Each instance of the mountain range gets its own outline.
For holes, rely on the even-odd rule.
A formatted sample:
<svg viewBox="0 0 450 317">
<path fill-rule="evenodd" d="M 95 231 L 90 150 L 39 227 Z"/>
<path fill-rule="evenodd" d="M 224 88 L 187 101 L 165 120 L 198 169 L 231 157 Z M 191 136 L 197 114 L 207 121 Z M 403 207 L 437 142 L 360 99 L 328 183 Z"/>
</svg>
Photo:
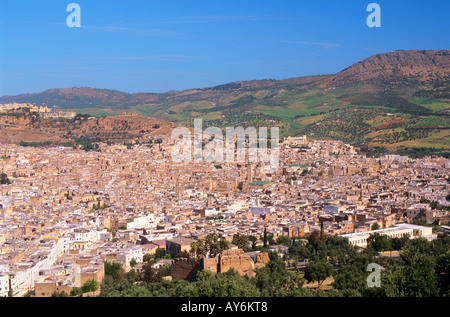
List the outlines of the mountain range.
<svg viewBox="0 0 450 317">
<path fill-rule="evenodd" d="M 380 147 L 389 149 L 428 148 L 450 149 L 449 117 L 450 105 L 450 50 L 398 50 L 390 53 L 377 54 L 356 63 L 336 74 L 292 78 L 280 80 L 270 79 L 234 82 L 212 87 L 160 93 L 126 93 L 114 90 L 90 88 L 89 87 L 53 89 L 38 93 L 0 97 L 0 103 L 18 102 L 51 107 L 99 116 L 119 115 L 124 111 L 167 120 L 178 124 L 191 125 L 194 118 L 202 118 L 205 126 L 279 126 L 282 135 L 307 135 L 312 138 L 327 138 L 338 139 L 362 146 Z"/>
</svg>

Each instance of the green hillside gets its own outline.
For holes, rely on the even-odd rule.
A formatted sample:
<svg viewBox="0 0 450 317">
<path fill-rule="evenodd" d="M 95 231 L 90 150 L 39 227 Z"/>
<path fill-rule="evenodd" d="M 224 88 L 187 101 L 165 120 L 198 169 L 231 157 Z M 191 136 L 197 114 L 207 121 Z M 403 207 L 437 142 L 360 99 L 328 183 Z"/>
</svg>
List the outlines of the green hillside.
<svg viewBox="0 0 450 317">
<path fill-rule="evenodd" d="M 203 126 L 216 126 L 222 128 L 230 126 L 280 127 L 281 136 L 306 134 L 311 138 L 329 138 L 342 140 L 360 146 L 375 146 L 389 149 L 428 148 L 449 149 L 450 125 L 450 55 L 448 50 L 435 51 L 398 51 L 391 53 L 379 54 L 357 63 L 337 74 L 276 80 L 272 79 L 236 82 L 207 88 L 161 93 L 149 93 L 129 94 L 111 90 L 87 88 L 53 89 L 41 93 L 1 97 L 0 103 L 22 102 L 74 111 L 78 113 L 87 113 L 94 116 L 119 115 L 126 111 L 163 119 L 190 126 L 197 117 L 203 119 Z"/>
</svg>

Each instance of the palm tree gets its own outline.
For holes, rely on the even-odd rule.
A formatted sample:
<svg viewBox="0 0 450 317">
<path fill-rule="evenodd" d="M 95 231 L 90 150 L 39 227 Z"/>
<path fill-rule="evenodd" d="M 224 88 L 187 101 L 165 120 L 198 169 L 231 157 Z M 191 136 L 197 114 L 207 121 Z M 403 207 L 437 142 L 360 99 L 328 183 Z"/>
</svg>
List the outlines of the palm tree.
<svg viewBox="0 0 450 317">
<path fill-rule="evenodd" d="M 214 232 L 207 235 L 205 239 L 205 243 L 206 251 L 212 254 L 216 255 L 218 252 L 216 244 L 217 243 L 219 238 L 218 234 Z"/>
<path fill-rule="evenodd" d="M 249 240 L 248 236 L 243 235 L 239 235 L 235 237 L 235 243 L 238 247 L 239 248 L 243 249 L 244 247 L 248 245 L 249 241 Z"/>
<path fill-rule="evenodd" d="M 221 252 L 225 250 L 228 250 L 230 247 L 230 243 L 228 241 L 224 240 L 220 240 L 218 244 L 219 244 L 220 253 Z"/>
<path fill-rule="evenodd" d="M 206 248 L 204 244 L 203 240 L 198 240 L 196 241 L 191 243 L 191 247 L 190 252 L 192 254 L 196 257 L 199 258 L 206 256 L 207 252 Z"/>
</svg>

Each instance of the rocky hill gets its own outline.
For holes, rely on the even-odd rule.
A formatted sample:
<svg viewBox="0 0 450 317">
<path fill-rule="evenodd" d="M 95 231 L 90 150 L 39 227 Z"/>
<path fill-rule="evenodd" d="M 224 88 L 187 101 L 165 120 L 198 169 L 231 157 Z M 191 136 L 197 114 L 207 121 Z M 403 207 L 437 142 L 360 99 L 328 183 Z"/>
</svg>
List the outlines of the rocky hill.
<svg viewBox="0 0 450 317">
<path fill-rule="evenodd" d="M 165 120 L 152 118 L 139 115 L 131 115 L 127 114 L 115 116 L 95 118 L 88 115 L 77 115 L 74 119 L 60 118 L 41 118 L 32 113 L 26 112 L 16 112 L 12 114 L 8 113 L 4 113 L 0 114 L 0 137 L 1 143 L 43 144 L 48 143 L 62 145 L 67 144 L 72 146 L 82 142 L 98 142 L 129 143 L 137 140 L 142 141 L 149 141 L 149 137 L 158 138 L 159 136 L 168 135 L 172 130 L 172 124 Z"/>
<path fill-rule="evenodd" d="M 414 85 L 416 89 L 425 88 L 429 85 L 448 87 L 450 76 L 450 50 L 399 50 L 389 53 L 377 54 L 356 63 L 336 74 L 330 75 L 302 77 L 279 80 L 259 80 L 234 82 L 212 87 L 162 93 L 144 93 L 130 94 L 113 90 L 84 87 L 78 88 L 49 89 L 43 92 L 13 96 L 4 96 L 0 98 L 0 103 L 16 102 L 31 103 L 41 106 L 55 106 L 67 109 L 99 108 L 106 110 L 128 109 L 134 106 L 151 107 L 157 107 L 162 104 L 168 104 L 196 99 L 206 101 L 218 102 L 225 98 L 223 93 L 230 93 L 232 98 L 234 91 L 262 91 L 281 92 L 287 90 L 303 88 L 307 89 L 337 87 L 363 82 L 387 85 L 393 82 Z"/>
<path fill-rule="evenodd" d="M 407 80 L 421 82 L 432 82 L 448 80 L 450 75 L 450 50 L 414 50 L 406 51 L 400 50 L 390 53 L 384 53 L 375 55 L 356 63 L 340 72 L 323 80 L 319 86 L 337 86 L 359 82 L 368 80 L 382 82 L 389 82 L 399 80 Z"/>
</svg>

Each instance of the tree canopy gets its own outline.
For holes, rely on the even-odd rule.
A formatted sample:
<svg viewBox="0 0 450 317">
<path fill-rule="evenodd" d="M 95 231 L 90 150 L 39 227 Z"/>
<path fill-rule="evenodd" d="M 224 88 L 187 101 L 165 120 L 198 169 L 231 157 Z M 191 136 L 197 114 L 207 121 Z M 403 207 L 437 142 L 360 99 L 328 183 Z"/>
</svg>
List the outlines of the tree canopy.
<svg viewBox="0 0 450 317">
<path fill-rule="evenodd" d="M 169 267 L 155 268 L 153 259 L 145 263 L 141 273 L 134 272 L 125 274 L 120 264 L 105 262 L 105 277 L 101 285 L 100 296 L 108 297 L 127 296 L 138 297 L 142 296 L 189 297 L 243 297 L 247 296 L 256 297 L 354 296 L 403 297 L 448 297 L 450 293 L 450 235 L 442 234 L 432 241 L 421 238 L 414 239 L 402 238 L 393 239 L 373 236 L 367 248 L 351 247 L 347 239 L 336 236 L 320 236 L 315 233 L 311 239 L 290 239 L 289 253 L 285 262 L 276 252 L 269 252 L 270 261 L 264 266 L 255 268 L 252 276 L 242 275 L 233 270 L 223 273 L 214 274 L 209 271 L 200 270 L 194 281 L 175 280 L 169 282 L 163 278 L 171 274 Z M 206 239 L 197 241 L 201 250 L 194 250 L 186 255 L 196 257 L 197 252 L 217 252 L 211 247 L 221 241 L 212 235 Z M 369 287 L 368 279 L 371 272 L 367 270 L 370 264 L 377 264 L 380 268 L 380 287 Z M 392 258 L 380 255 L 378 251 L 388 249 L 389 245 L 399 250 L 399 258 Z M 331 287 L 322 288 L 324 281 L 328 278 L 332 279 Z M 299 266 L 287 266 L 293 261 L 304 262 Z M 318 282 L 313 288 L 305 283 Z"/>
</svg>

